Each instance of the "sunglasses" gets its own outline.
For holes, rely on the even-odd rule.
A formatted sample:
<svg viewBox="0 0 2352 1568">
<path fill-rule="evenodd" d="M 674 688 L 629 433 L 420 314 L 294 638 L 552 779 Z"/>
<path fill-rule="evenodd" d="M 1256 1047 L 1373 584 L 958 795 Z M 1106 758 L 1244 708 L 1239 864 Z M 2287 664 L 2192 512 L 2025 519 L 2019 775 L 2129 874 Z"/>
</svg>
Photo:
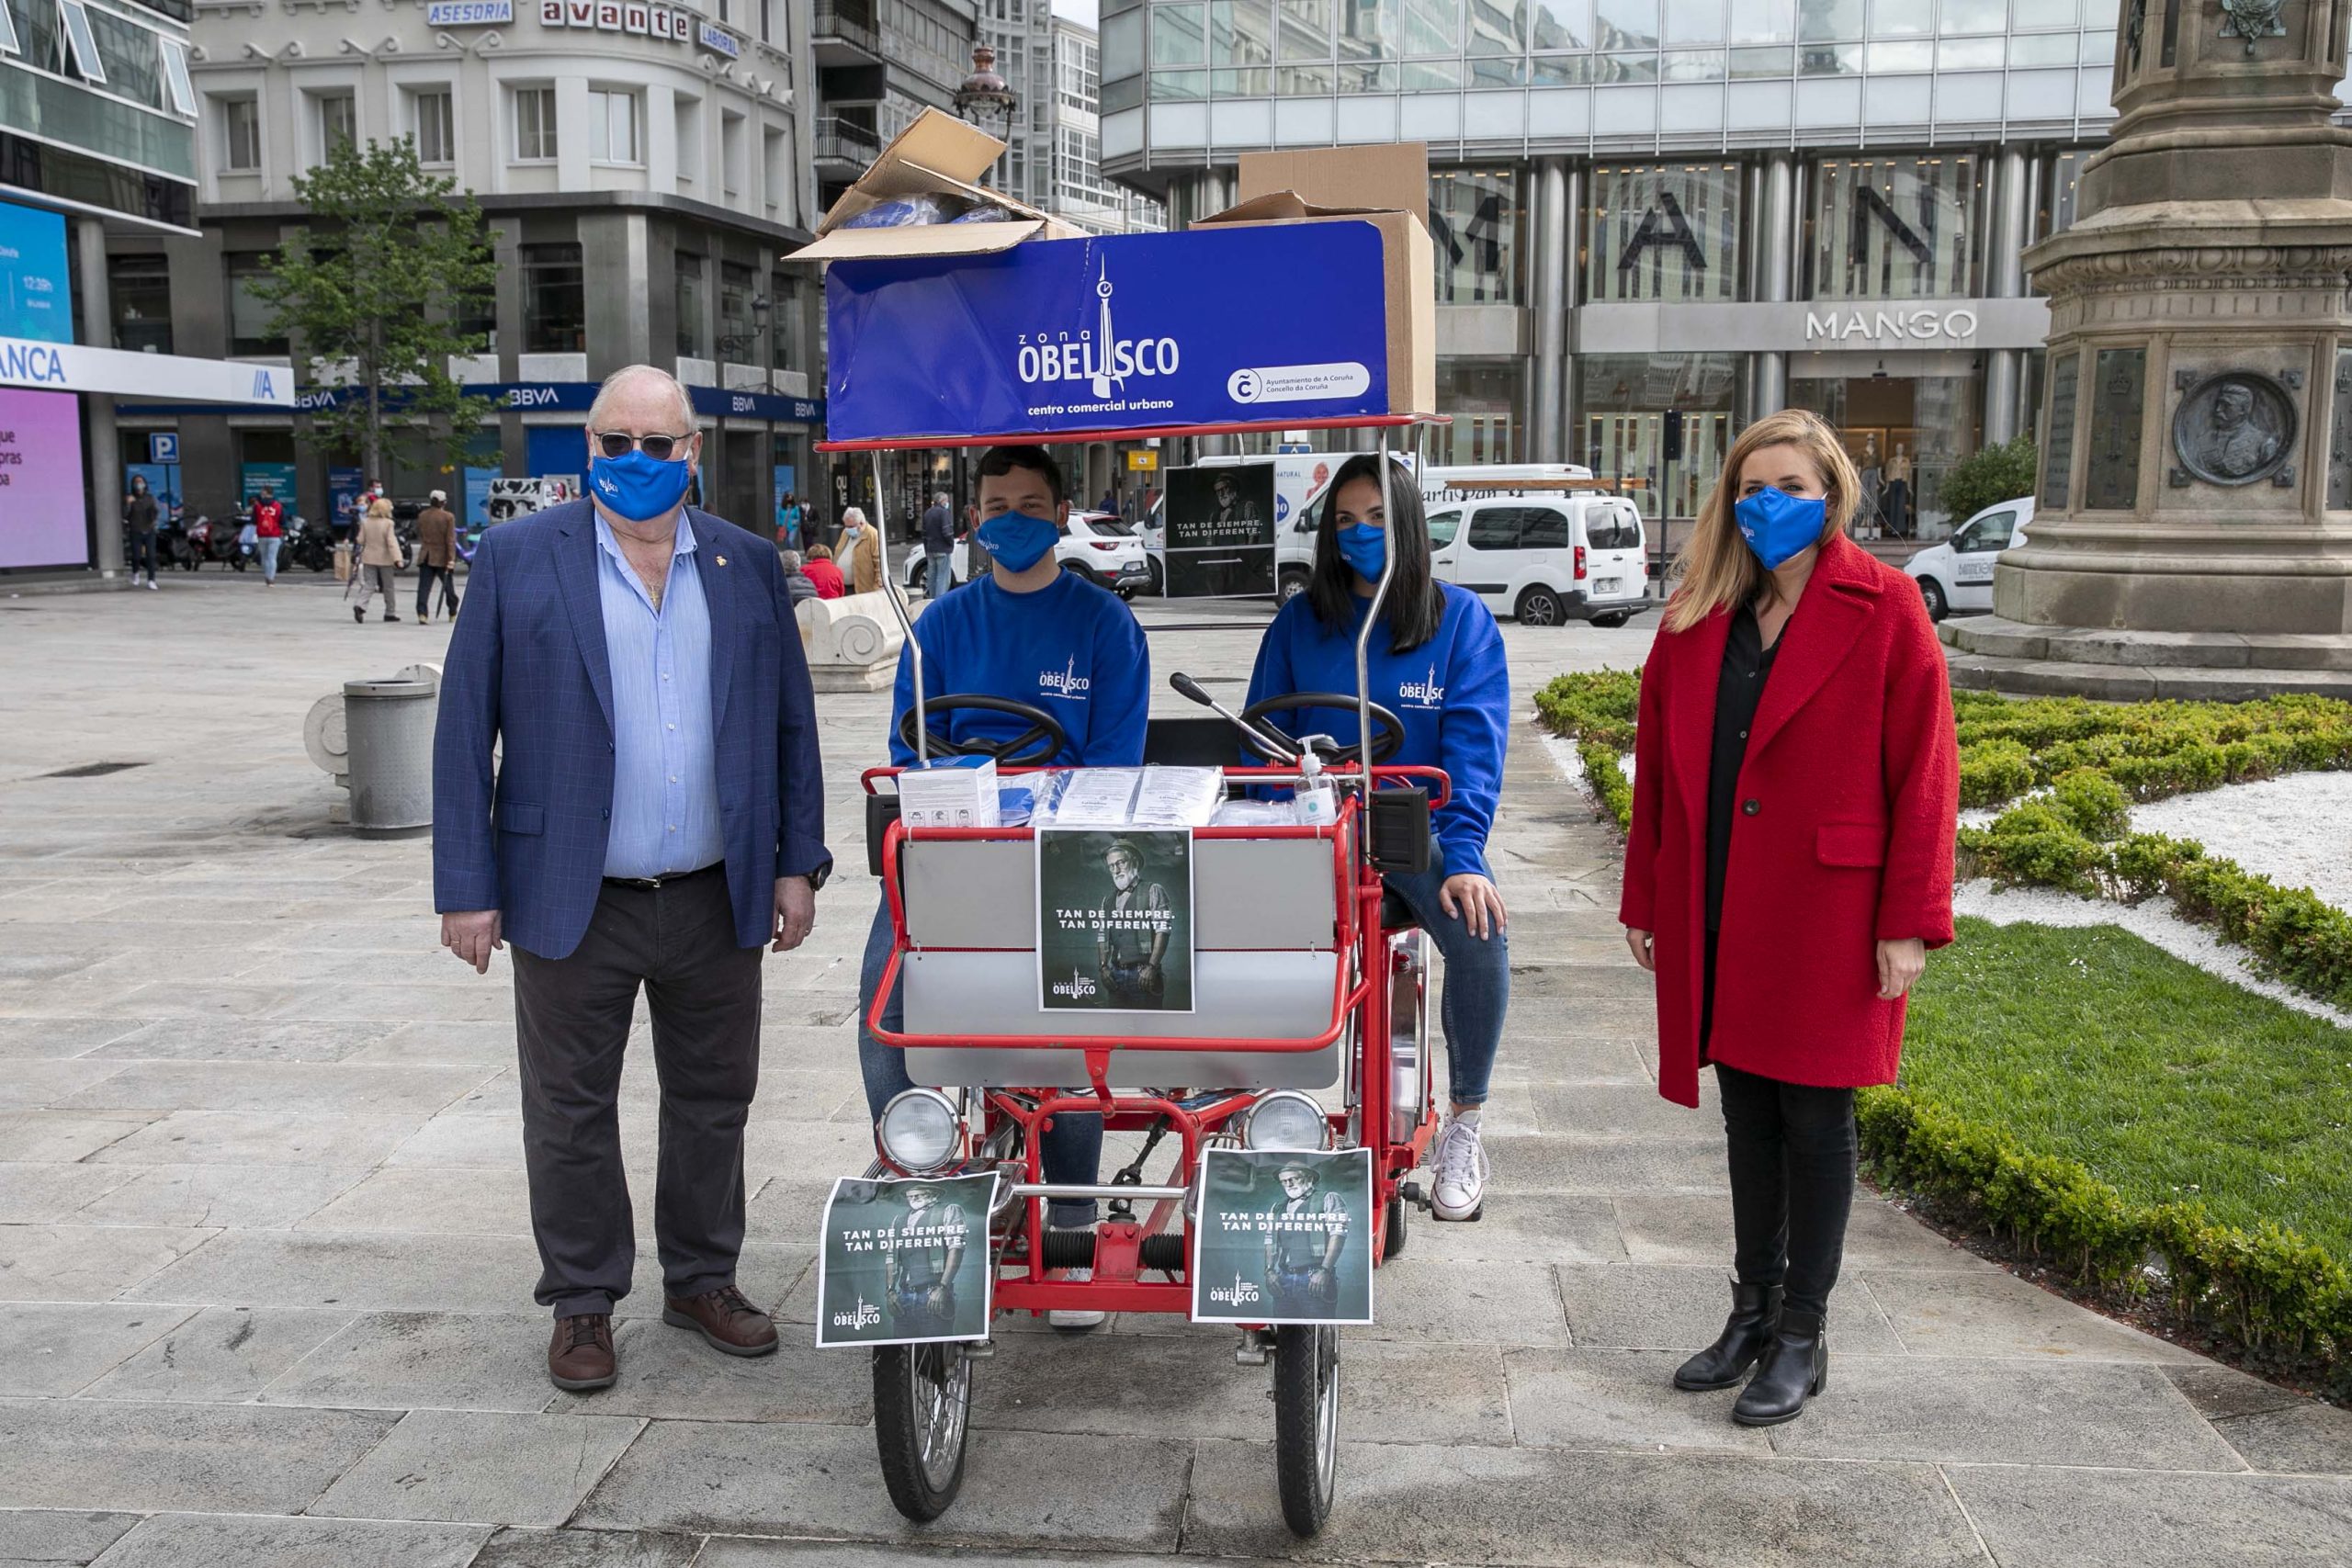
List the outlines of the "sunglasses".
<svg viewBox="0 0 2352 1568">
<path fill-rule="evenodd" d="M 668 462 L 692 439 L 691 435 L 673 436 L 660 434 L 637 436 L 616 432 L 597 434 L 594 438 L 600 452 L 605 457 L 616 459 L 626 455 L 633 448 L 640 450 L 657 462 Z"/>
</svg>

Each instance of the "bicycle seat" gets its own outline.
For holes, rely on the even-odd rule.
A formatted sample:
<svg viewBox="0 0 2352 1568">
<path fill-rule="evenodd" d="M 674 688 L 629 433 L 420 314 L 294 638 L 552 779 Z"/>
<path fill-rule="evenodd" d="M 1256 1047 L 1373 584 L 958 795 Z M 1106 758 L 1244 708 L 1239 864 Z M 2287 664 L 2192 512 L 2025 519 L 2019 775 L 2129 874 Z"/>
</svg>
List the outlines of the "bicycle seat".
<svg viewBox="0 0 2352 1568">
<path fill-rule="evenodd" d="M 1380 919 L 1383 928 L 1391 931 L 1400 931 L 1413 929 L 1420 923 L 1405 899 L 1393 889 L 1384 889 L 1380 908 Z"/>
</svg>

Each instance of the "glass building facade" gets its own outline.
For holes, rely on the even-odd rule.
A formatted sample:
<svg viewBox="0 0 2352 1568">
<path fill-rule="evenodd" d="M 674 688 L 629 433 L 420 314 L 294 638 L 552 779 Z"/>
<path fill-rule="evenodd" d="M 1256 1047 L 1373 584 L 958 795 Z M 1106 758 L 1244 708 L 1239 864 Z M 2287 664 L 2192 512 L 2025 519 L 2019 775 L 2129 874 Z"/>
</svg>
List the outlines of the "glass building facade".
<svg viewBox="0 0 2352 1568">
<path fill-rule="evenodd" d="M 1905 481 L 1883 527 L 1936 533 L 1942 474 L 1981 445 L 2033 430 L 2048 309 L 2029 290 L 2018 253 L 2074 220 L 2076 180 L 2109 122 L 2118 0 L 1103 0 L 1101 151 L 1107 174 L 1168 201 L 1175 223 L 1230 203 L 1238 155 L 1252 150 L 1418 140 L 1429 146 L 1442 412 L 1457 416 L 1439 443 L 1453 460 L 1578 460 L 1689 516 L 1740 425 L 1780 406 L 1808 406 L 1838 422 L 1882 490 Z M 1683 456 L 1665 460 L 1668 412 L 1683 415 Z"/>
</svg>

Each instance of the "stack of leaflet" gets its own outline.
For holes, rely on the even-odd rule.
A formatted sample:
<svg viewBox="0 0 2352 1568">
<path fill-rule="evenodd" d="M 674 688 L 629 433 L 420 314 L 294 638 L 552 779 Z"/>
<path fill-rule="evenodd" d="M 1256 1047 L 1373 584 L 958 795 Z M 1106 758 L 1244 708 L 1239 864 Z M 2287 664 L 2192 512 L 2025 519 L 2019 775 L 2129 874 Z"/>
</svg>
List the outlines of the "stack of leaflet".
<svg viewBox="0 0 2352 1568">
<path fill-rule="evenodd" d="M 1148 828 L 1178 829 L 1207 826 L 1225 793 L 1225 777 L 1220 768 L 1152 765 L 1136 768 L 1091 768 L 1071 770 L 1062 775 L 1050 801 L 1041 798 L 1032 820 L 1035 825 L 1063 828 Z"/>
</svg>

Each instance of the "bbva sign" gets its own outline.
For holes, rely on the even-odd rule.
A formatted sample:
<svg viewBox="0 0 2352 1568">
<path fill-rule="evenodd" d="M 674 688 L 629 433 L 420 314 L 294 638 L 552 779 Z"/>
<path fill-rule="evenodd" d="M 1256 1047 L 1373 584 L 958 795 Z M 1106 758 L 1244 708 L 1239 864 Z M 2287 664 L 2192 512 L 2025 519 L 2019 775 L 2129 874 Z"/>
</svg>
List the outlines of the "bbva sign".
<svg viewBox="0 0 2352 1568">
<path fill-rule="evenodd" d="M 1964 307 L 1952 309 L 1876 309 L 1867 313 L 1860 310 L 1806 313 L 1805 337 L 1808 342 L 1825 340 L 1841 343 L 1853 339 L 1944 342 L 1973 340 L 1979 328 L 1978 312 Z"/>
</svg>

